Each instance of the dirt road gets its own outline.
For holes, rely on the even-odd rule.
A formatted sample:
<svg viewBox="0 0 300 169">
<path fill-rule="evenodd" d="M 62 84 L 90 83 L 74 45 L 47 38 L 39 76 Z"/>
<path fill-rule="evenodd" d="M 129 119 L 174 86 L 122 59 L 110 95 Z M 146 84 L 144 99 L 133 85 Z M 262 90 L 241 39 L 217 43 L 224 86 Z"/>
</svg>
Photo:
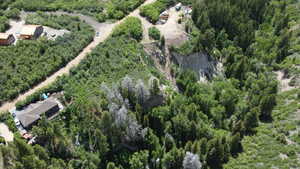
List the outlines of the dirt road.
<svg viewBox="0 0 300 169">
<path fill-rule="evenodd" d="M 94 48 L 100 43 L 107 39 L 111 33 L 115 26 L 116 26 L 123 22 L 128 16 L 132 16 L 139 17 L 139 9 L 136 9 L 127 16 L 121 20 L 116 22 L 117 23 L 110 24 L 106 24 L 106 25 L 101 27 L 101 31 L 99 29 L 100 35 L 99 37 L 94 37 L 94 39 L 89 45 L 85 47 L 79 55 L 71 61 L 64 67 L 59 70 L 50 76 L 44 81 L 39 84 L 33 88 L 24 93 L 20 95 L 15 99 L 13 101 L 4 103 L 0 108 L 0 112 L 8 111 L 9 110 L 15 107 L 15 104 L 19 101 L 26 99 L 26 97 L 34 93 L 38 90 L 42 88 L 47 86 L 55 81 L 57 77 L 61 76 L 65 74 L 68 74 L 71 68 L 78 65 L 92 50 Z M 85 17 L 81 15 L 79 15 L 80 18 L 84 20 L 84 18 L 88 18 L 89 19 L 85 22 L 92 24 L 93 27 L 97 30 L 101 23 L 96 23 L 88 17 Z M 141 6 L 151 3 L 155 2 L 157 0 L 146 0 Z"/>
</svg>

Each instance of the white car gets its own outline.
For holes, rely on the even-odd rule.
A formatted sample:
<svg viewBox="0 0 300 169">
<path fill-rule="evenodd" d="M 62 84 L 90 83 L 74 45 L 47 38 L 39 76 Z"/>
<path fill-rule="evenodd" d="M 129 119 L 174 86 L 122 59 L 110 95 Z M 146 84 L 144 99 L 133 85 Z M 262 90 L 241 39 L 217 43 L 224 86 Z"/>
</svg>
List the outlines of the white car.
<svg viewBox="0 0 300 169">
<path fill-rule="evenodd" d="M 15 118 L 14 121 L 16 125 L 16 126 L 20 126 L 21 123 L 20 123 L 19 119 Z"/>
</svg>

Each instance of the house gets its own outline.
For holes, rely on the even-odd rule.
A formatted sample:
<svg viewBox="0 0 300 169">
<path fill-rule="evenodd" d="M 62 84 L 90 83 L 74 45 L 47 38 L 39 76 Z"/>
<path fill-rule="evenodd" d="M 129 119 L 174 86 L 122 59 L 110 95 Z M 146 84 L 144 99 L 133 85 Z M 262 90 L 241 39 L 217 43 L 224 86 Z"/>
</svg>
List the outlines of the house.
<svg viewBox="0 0 300 169">
<path fill-rule="evenodd" d="M 2 46 L 6 45 L 10 45 L 14 43 L 15 39 L 13 35 L 12 34 L 4 33 L 0 33 L 0 45 Z"/>
<path fill-rule="evenodd" d="M 42 102 L 30 105 L 26 110 L 21 112 L 17 114 L 17 117 L 20 121 L 23 127 L 27 129 L 30 128 L 44 115 L 48 118 L 52 116 L 60 110 L 58 103 L 53 99 L 51 98 L 48 99 Z"/>
<path fill-rule="evenodd" d="M 31 39 L 37 39 L 43 32 L 43 26 L 39 25 L 24 25 L 24 26 L 21 31 L 20 34 L 20 39 L 26 40 Z"/>
</svg>

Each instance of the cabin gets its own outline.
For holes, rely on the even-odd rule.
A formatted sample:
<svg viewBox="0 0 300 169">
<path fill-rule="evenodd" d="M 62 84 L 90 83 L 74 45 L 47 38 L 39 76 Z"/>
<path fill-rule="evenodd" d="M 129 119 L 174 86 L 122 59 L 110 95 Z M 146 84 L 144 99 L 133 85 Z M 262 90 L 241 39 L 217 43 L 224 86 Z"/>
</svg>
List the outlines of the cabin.
<svg viewBox="0 0 300 169">
<path fill-rule="evenodd" d="M 36 124 L 39 119 L 44 115 L 47 117 L 45 118 L 49 118 L 58 112 L 59 112 L 60 109 L 58 104 L 54 99 L 50 98 L 42 102 L 31 105 L 24 111 L 21 112 L 17 114 L 17 117 L 21 123 L 24 128 L 27 129 L 31 128 L 34 124 Z"/>
<path fill-rule="evenodd" d="M 1 46 L 5 46 L 13 44 L 15 40 L 14 36 L 12 34 L 4 33 L 0 33 L 0 44 Z"/>
<path fill-rule="evenodd" d="M 24 25 L 20 33 L 20 39 L 27 40 L 33 39 L 37 39 L 43 32 L 43 26 L 39 25 Z"/>
</svg>

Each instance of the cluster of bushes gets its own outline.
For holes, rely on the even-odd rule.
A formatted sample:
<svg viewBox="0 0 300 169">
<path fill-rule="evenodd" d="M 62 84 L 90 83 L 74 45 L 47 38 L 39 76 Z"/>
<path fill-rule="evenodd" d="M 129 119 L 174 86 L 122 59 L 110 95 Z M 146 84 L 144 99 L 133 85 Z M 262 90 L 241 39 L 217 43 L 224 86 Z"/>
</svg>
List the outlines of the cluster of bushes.
<svg viewBox="0 0 300 169">
<path fill-rule="evenodd" d="M 58 28 L 65 28 L 72 32 L 59 37 L 54 41 L 43 38 L 33 41 L 20 41 L 14 46 L 0 47 L 1 52 L 0 57 L 1 64 L 0 75 L 0 90 L 2 91 L 0 94 L 0 103 L 15 98 L 19 94 L 27 90 L 37 84 L 48 76 L 68 63 L 72 59 L 78 55 L 79 53 L 93 38 L 94 30 L 88 25 L 81 22 L 78 18 L 69 16 L 41 15 L 36 14 L 36 15 L 31 16 L 27 19 L 27 23 L 46 25 Z"/>
<path fill-rule="evenodd" d="M 141 6 L 140 12 L 141 16 L 143 16 L 147 18 L 151 23 L 155 23 L 159 20 L 159 16 L 166 8 L 174 3 L 174 1 L 170 0 L 157 0 L 156 2 L 146 5 L 142 7 Z"/>
<path fill-rule="evenodd" d="M 140 40 L 143 38 L 143 33 L 142 24 L 139 18 L 133 17 L 129 17 L 125 19 L 124 22 L 119 25 L 113 30 L 112 37 L 125 36 L 132 38 L 133 38 L 139 41 Z"/>
<path fill-rule="evenodd" d="M 0 32 L 5 32 L 9 27 L 9 19 L 19 19 L 20 12 L 19 10 L 15 8 L 11 9 L 4 9 L 0 8 Z"/>
<path fill-rule="evenodd" d="M 148 29 L 149 37 L 150 37 L 155 40 L 159 40 L 161 36 L 160 31 L 155 27 L 151 27 Z"/>
<path fill-rule="evenodd" d="M 86 0 L 88 1 L 76 0 L 65 1 L 57 0 L 52 1 L 38 0 L 16 0 L 15 2 L 11 4 L 11 6 L 19 9 L 23 9 L 27 11 L 52 11 L 63 10 L 69 12 L 79 11 L 82 13 L 93 16 L 98 13 L 102 13 L 104 6 L 104 2 L 99 1 L 95 0 Z"/>
<path fill-rule="evenodd" d="M 111 19 L 120 19 L 124 17 L 132 11 L 141 5 L 145 0 L 111 0 L 106 6 L 107 10 L 105 14 L 106 18 Z"/>
</svg>

